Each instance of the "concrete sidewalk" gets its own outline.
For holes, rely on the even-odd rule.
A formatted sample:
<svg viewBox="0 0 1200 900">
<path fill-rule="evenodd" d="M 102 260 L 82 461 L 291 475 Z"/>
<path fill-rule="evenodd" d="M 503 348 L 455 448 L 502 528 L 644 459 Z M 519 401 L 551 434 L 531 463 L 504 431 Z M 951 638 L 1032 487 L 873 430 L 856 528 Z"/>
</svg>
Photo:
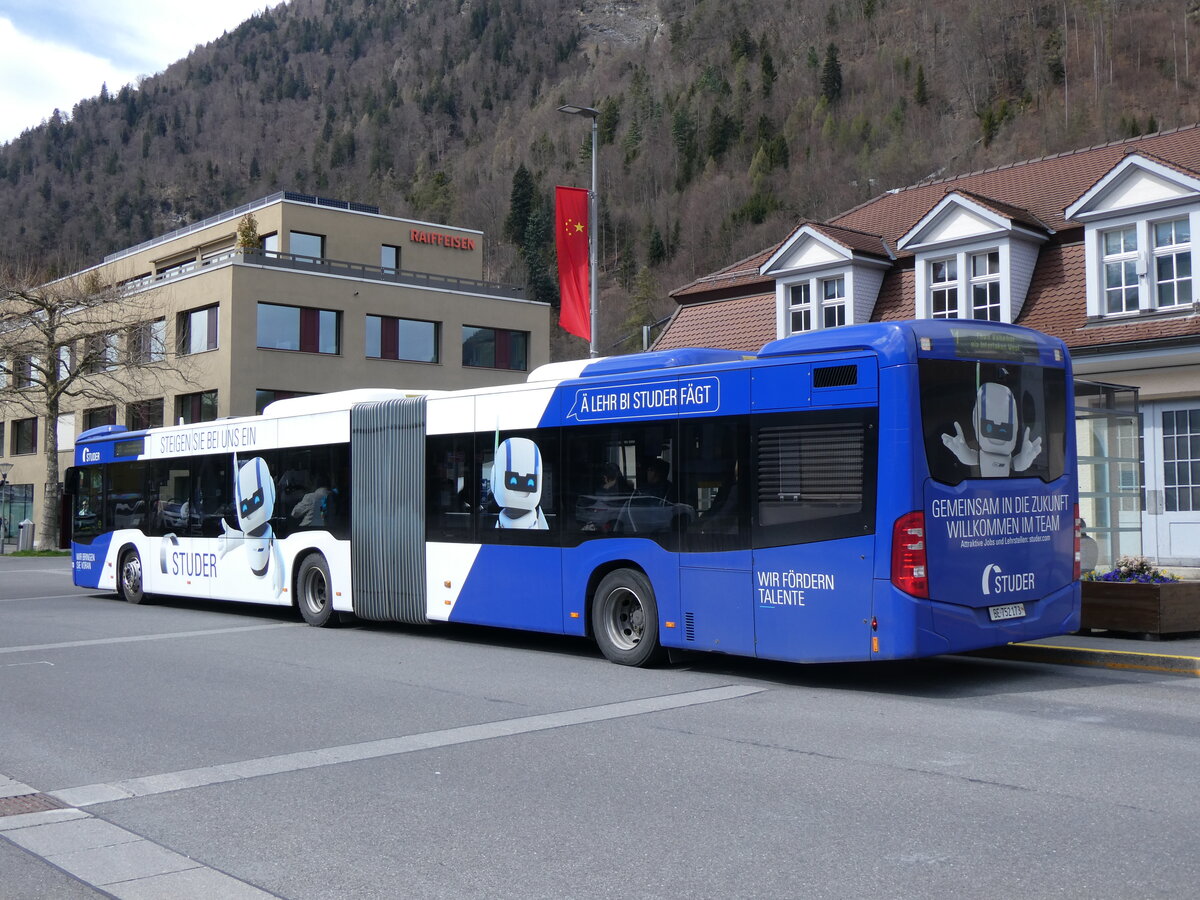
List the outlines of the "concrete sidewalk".
<svg viewBox="0 0 1200 900">
<path fill-rule="evenodd" d="M 1157 640 L 1144 640 L 1129 636 L 1110 636 L 1106 631 L 1059 636 L 972 652 L 971 655 L 1045 663 L 1088 666 L 1122 670 L 1132 670 L 1200 677 L 1200 637 Z"/>
</svg>

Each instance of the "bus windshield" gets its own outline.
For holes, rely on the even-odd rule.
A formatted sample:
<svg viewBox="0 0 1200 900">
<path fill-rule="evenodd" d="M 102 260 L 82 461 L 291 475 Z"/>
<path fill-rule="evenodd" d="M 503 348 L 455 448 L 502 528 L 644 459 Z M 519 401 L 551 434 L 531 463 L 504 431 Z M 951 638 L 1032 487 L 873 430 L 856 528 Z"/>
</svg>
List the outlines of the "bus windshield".
<svg viewBox="0 0 1200 900">
<path fill-rule="evenodd" d="M 1039 478 L 1047 483 L 1062 477 L 1064 470 L 1067 417 L 1064 369 L 1000 362 L 923 358 L 918 361 L 923 435 L 930 475 L 939 482 L 955 485 L 969 478 Z"/>
</svg>

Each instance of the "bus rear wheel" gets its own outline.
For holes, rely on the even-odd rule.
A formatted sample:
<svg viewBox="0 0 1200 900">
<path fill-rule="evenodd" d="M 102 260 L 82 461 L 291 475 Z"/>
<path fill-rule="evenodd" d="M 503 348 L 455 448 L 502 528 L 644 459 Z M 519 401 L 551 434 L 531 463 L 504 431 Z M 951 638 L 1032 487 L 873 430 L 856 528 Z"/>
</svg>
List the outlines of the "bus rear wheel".
<svg viewBox="0 0 1200 900">
<path fill-rule="evenodd" d="M 319 554 L 311 554 L 305 558 L 300 567 L 297 578 L 297 601 L 302 617 L 307 624 L 317 627 L 329 627 L 337 624 L 338 619 L 334 612 L 332 604 L 331 582 L 328 567 L 324 557 Z"/>
<path fill-rule="evenodd" d="M 140 556 L 136 550 L 130 549 L 121 556 L 118 579 L 118 592 L 123 599 L 132 604 L 141 604 L 146 600 L 147 596 L 144 591 L 143 571 Z"/>
<path fill-rule="evenodd" d="M 648 666 L 661 659 L 662 649 L 658 640 L 658 613 L 653 588 L 644 573 L 631 569 L 618 569 L 605 576 L 597 588 L 593 598 L 591 617 L 593 635 L 603 655 L 612 662 L 630 666 Z"/>
</svg>

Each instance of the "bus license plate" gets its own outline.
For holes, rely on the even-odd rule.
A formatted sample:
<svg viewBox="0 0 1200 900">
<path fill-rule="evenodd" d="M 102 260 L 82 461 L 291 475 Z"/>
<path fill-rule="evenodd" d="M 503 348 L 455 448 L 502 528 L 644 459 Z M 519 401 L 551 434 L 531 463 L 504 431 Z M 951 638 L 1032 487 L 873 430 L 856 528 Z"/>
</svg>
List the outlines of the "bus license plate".
<svg viewBox="0 0 1200 900">
<path fill-rule="evenodd" d="M 1024 617 L 1026 613 L 1025 608 L 1023 603 L 1017 603 L 1008 605 L 994 606 L 988 609 L 990 620 L 995 621 Z"/>
</svg>

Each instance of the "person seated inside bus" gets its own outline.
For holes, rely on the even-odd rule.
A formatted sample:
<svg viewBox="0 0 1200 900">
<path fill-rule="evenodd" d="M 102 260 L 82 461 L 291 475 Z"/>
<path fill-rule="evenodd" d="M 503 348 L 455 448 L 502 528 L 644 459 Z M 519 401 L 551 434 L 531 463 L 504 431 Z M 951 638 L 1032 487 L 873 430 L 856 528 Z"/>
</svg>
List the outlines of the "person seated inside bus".
<svg viewBox="0 0 1200 900">
<path fill-rule="evenodd" d="M 299 528 L 320 528 L 326 526 L 330 504 L 334 491 L 325 484 L 326 479 L 319 476 L 316 480 L 317 485 L 313 490 L 305 494 L 299 502 L 291 509 L 291 516 L 298 521 Z"/>
<path fill-rule="evenodd" d="M 595 493 L 606 495 L 614 495 L 629 494 L 633 492 L 633 487 L 615 463 L 609 462 L 604 465 L 601 475 L 601 482 Z"/>
<path fill-rule="evenodd" d="M 735 461 L 732 469 L 723 480 L 716 492 L 709 507 L 701 516 L 701 530 L 707 533 L 736 533 L 738 529 L 739 503 L 738 481 L 739 469 L 738 461 Z"/>
<path fill-rule="evenodd" d="M 675 493 L 673 484 L 669 479 L 670 465 L 668 461 L 659 457 L 654 457 L 649 460 L 646 466 L 641 492 L 648 495 L 657 497 L 667 503 L 675 503 Z"/>
</svg>

